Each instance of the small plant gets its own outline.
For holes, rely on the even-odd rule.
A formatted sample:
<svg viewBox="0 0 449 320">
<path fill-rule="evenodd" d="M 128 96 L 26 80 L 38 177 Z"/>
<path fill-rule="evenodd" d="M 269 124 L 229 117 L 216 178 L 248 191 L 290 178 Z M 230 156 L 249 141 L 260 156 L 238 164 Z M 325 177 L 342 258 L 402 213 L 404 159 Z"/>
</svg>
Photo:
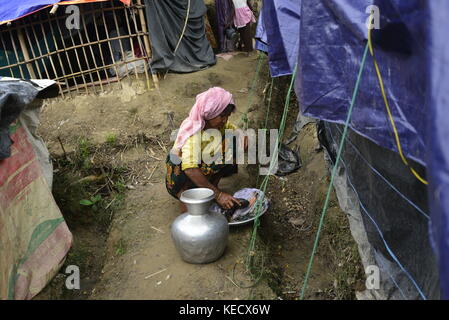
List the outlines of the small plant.
<svg viewBox="0 0 449 320">
<path fill-rule="evenodd" d="M 115 187 L 118 193 L 124 193 L 126 190 L 126 186 L 125 182 L 121 179 L 120 179 L 115 183 Z"/>
<path fill-rule="evenodd" d="M 84 206 L 92 207 L 93 210 L 97 210 L 99 207 L 99 203 L 102 199 L 101 195 L 95 195 L 97 196 L 93 196 L 89 199 L 84 199 L 80 200 L 80 204 Z"/>
<path fill-rule="evenodd" d="M 79 148 L 80 156 L 84 159 L 88 157 L 89 157 L 90 153 L 90 144 L 88 140 L 84 138 L 81 138 L 79 141 Z"/>
<path fill-rule="evenodd" d="M 89 141 L 85 138 L 81 138 L 79 141 L 78 145 L 77 156 L 77 162 L 81 167 L 85 169 L 89 169 L 91 166 L 90 158 L 91 152 L 91 145 Z"/>
<path fill-rule="evenodd" d="M 115 246 L 115 251 L 116 255 L 122 255 L 126 253 L 126 244 L 124 240 L 122 239 L 120 239 L 116 244 L 115 242 L 114 248 Z"/>
<path fill-rule="evenodd" d="M 110 144 L 111 145 L 116 145 L 117 141 L 117 137 L 116 134 L 112 133 L 111 133 L 106 136 L 106 143 Z"/>
</svg>

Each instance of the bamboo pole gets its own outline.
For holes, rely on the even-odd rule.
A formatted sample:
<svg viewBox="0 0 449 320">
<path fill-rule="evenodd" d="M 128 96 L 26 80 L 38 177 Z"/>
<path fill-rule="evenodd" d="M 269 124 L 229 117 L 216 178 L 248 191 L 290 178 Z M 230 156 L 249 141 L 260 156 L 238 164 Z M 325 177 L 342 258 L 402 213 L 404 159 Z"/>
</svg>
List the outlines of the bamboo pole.
<svg viewBox="0 0 449 320">
<path fill-rule="evenodd" d="M 18 37 L 21 49 L 24 59 L 24 60 L 26 63 L 26 67 L 30 75 L 31 79 L 36 79 L 36 76 L 33 67 L 30 63 L 29 60 L 30 60 L 30 56 L 26 44 L 23 33 L 23 29 L 18 29 Z"/>
<path fill-rule="evenodd" d="M 50 52 L 50 50 L 47 39 L 46 38 L 46 34 L 44 28 L 43 23 L 39 26 L 41 26 L 42 34 L 47 51 L 48 52 Z M 56 78 L 57 76 L 58 78 L 58 72 L 57 74 L 56 68 L 53 61 L 52 56 L 49 57 L 52 68 Z M 57 83 L 58 85 L 61 93 L 64 97 L 63 91 L 62 93 L 62 88 L 59 82 Z"/>
<path fill-rule="evenodd" d="M 110 41 L 108 29 L 104 13 L 104 11 L 101 11 L 101 13 L 105 30 L 106 36 L 106 41 L 108 45 L 111 57 L 114 67 L 116 76 L 119 78 L 118 74 L 118 70 L 117 66 L 113 57 L 113 53 L 112 48 Z M 120 86 L 123 90 L 123 85 L 119 80 Z M 101 8 L 103 8 L 103 4 L 101 2 Z M 105 71 L 108 72 L 108 70 Z"/>
<path fill-rule="evenodd" d="M 97 41 L 98 47 L 100 53 L 101 61 L 102 59 L 102 64 L 103 66 L 106 65 L 104 57 L 103 52 L 101 45 L 99 41 L 100 40 L 97 23 L 96 20 L 95 14 L 92 14 L 93 19 L 95 22 L 94 24 L 95 28 Z M 109 76 L 107 70 L 105 72 L 106 78 L 108 85 L 110 85 L 110 81 Z"/>
<path fill-rule="evenodd" d="M 86 46 L 82 46 L 81 48 L 84 56 L 84 58 L 88 68 L 90 68 L 90 65 L 86 51 Z M 84 45 L 84 41 L 81 33 L 79 29 L 78 32 L 79 39 L 82 45 Z M 89 72 L 90 82 L 94 82 L 94 80 L 91 72 L 90 74 Z M 97 91 L 94 85 L 93 90 L 96 95 Z M 83 15 L 82 13 L 81 15 Z"/>
<path fill-rule="evenodd" d="M 81 65 L 78 53 L 77 48 L 74 49 L 76 59 L 78 63 L 79 68 L 81 69 Z M 89 93 L 87 86 L 86 80 L 83 74 L 81 77 L 85 86 L 86 90 L 86 93 Z M 73 38 L 71 30 L 69 30 L 69 33 L 73 48 L 74 46 L 75 48 L 75 43 Z"/>
<path fill-rule="evenodd" d="M 98 69 L 98 70 L 102 70 L 108 68 L 116 66 L 114 65 L 123 64 L 121 63 L 115 63 L 99 67 L 81 71 L 71 74 L 67 75 L 67 77 L 80 76 L 78 75 L 86 74 L 94 72 Z M 142 58 L 137 58 L 129 60 L 130 64 L 132 62 L 134 62 L 144 59 Z M 64 77 L 59 77 L 52 80 L 57 80 L 64 79 Z"/>
<path fill-rule="evenodd" d="M 137 0 L 138 9 L 139 13 L 140 21 L 142 28 L 143 33 L 148 34 L 148 36 L 144 36 L 145 49 L 147 53 L 149 60 L 152 56 L 150 41 L 148 30 L 146 23 L 146 21 L 143 10 L 142 8 L 146 6 L 142 6 L 141 0 Z M 159 83 L 157 75 L 152 72 L 151 71 L 153 81 L 156 88 L 159 89 Z"/>
<path fill-rule="evenodd" d="M 118 77 L 114 77 L 112 78 L 108 79 L 110 80 L 105 80 L 97 81 L 93 83 L 89 83 L 86 85 L 90 86 L 99 84 L 99 82 L 102 82 L 104 84 L 108 84 L 112 83 L 119 82 L 120 79 L 116 78 Z M 65 92 L 70 90 L 70 87 L 69 89 L 65 89 Z"/>
<path fill-rule="evenodd" d="M 128 29 L 128 34 L 131 34 L 131 28 L 129 22 L 128 13 L 126 12 L 126 8 L 124 8 L 124 13 L 126 21 L 126 22 Z M 131 49 L 133 57 L 136 57 L 134 49 L 134 45 L 131 37 L 130 39 L 129 37 Z M 134 71 L 137 79 L 139 78 L 136 65 L 134 63 Z"/>
<path fill-rule="evenodd" d="M 61 20 L 57 20 L 56 22 L 60 36 L 63 47 L 63 49 L 65 53 L 68 65 L 71 73 L 73 73 L 73 69 L 70 58 L 68 54 L 68 50 L 67 50 L 64 38 L 59 22 Z M 78 82 L 77 84 L 76 78 L 73 78 L 75 85 L 75 86 L 77 93 L 79 93 Z"/>
<path fill-rule="evenodd" d="M 123 9 L 123 6 L 115 6 L 113 7 L 103 7 L 103 9 L 93 9 L 89 11 L 85 12 L 88 13 L 93 13 L 105 11 L 110 11 L 114 10 Z M 41 20 L 44 23 L 50 22 L 55 20 L 59 20 L 62 18 L 59 16 L 56 16 Z M 17 25 L 11 26 L 11 23 L 7 23 L 8 29 L 10 31 L 16 30 L 21 28 L 23 26 L 19 26 Z M 40 21 L 32 22 L 30 21 L 27 25 L 27 26 L 36 25 L 40 25 L 41 23 Z M 144 7 L 144 5 L 139 6 L 134 4 L 133 7 L 135 8 Z"/>
<path fill-rule="evenodd" d="M 143 46 L 140 37 L 137 37 L 139 46 L 143 54 L 144 60 L 145 69 L 145 73 L 147 84 L 147 88 L 150 89 L 151 89 L 150 82 L 148 74 L 148 63 L 147 58 L 148 60 L 147 52 Z M 131 11 L 132 19 L 133 17 L 134 24 L 136 31 L 138 30 L 137 23 L 135 15 L 133 11 Z M 131 8 L 130 10 L 132 10 Z"/>
<path fill-rule="evenodd" d="M 63 53 L 66 51 L 73 50 L 79 48 L 86 47 L 95 44 L 108 42 L 108 39 L 104 39 L 104 40 L 95 41 L 78 45 L 74 45 L 70 47 L 68 47 L 64 49 L 56 50 L 49 53 L 38 56 L 30 59 L 29 63 L 30 62 L 33 62 L 39 60 L 43 58 L 49 57 L 56 54 Z M 138 34 L 134 34 L 126 36 L 114 37 L 109 39 L 110 40 L 114 40 L 128 38 L 133 37 L 144 36 L 143 32 Z M 25 64 L 29 62 L 27 62 L 18 62 L 20 63 L 15 63 L 7 66 L 1 67 L 0 66 L 0 70 L 5 69 L 11 67 L 20 66 Z"/>
<path fill-rule="evenodd" d="M 10 59 L 9 61 L 8 51 L 4 42 L 3 35 L 2 31 L 1 33 L 0 31 L 0 37 L 2 45 L 4 49 L 5 54 L 8 65 L 10 65 Z M 14 74 L 11 67 L 10 69 L 9 67 L 9 70 L 12 78 L 13 77 L 14 79 Z"/>
<path fill-rule="evenodd" d="M 33 42 L 32 42 L 30 37 L 26 26 L 24 27 L 25 31 L 25 34 L 27 38 L 29 44 L 32 49 L 33 47 Z M 44 79 L 44 77 L 42 75 L 41 70 L 40 70 L 38 61 L 35 62 L 35 63 L 38 74 L 40 79 Z M 35 56 L 34 50 L 31 50 L 31 51 L 33 58 L 34 60 Z"/>
<path fill-rule="evenodd" d="M 19 58 L 16 47 L 15 42 L 13 37 L 12 32 L 9 33 L 13 47 L 14 52 L 16 59 L 19 62 L 20 61 Z M 22 79 L 25 79 L 24 74 L 20 65 L 19 68 L 20 74 Z"/>
<path fill-rule="evenodd" d="M 88 34 L 86 25 L 84 15 L 82 15 L 82 21 L 86 37 L 88 43 L 90 43 L 89 35 Z M 94 64 L 95 68 L 98 68 L 96 61 L 96 58 L 93 51 L 92 46 L 92 45 L 87 46 L 89 47 Z M 98 80 L 101 80 L 101 77 L 99 72 L 97 69 L 97 72 Z M 104 92 L 103 85 L 100 81 L 100 87 L 102 92 Z M 95 24 L 95 19 L 94 22 Z"/>
<path fill-rule="evenodd" d="M 55 34 L 54 29 L 52 25 L 52 23 L 49 23 L 50 28 L 52 37 L 55 45 L 56 50 L 58 50 L 59 52 L 58 43 Z M 65 67 L 62 61 L 60 54 L 56 54 L 60 64 L 63 76 L 66 76 Z M 69 88 L 69 85 L 66 79 L 65 83 L 67 88 Z M 58 23 L 58 21 L 55 22 Z M 63 91 L 62 94 L 63 96 Z M 71 94 L 70 95 L 71 97 Z"/>
<path fill-rule="evenodd" d="M 37 44 L 38 50 L 41 57 L 43 55 L 43 51 L 42 50 L 39 42 L 39 38 L 38 38 L 34 27 L 31 27 L 31 28 L 33 32 L 34 37 Z M 42 63 L 46 74 L 45 78 L 50 78 L 50 74 L 48 71 L 45 61 L 42 58 Z M 40 57 L 37 57 L 36 60 L 37 61 L 41 59 Z"/>
<path fill-rule="evenodd" d="M 122 41 L 120 40 L 119 39 L 119 44 L 122 57 L 122 59 L 124 62 L 127 73 L 126 76 L 130 75 L 129 74 L 128 62 L 126 60 L 126 56 L 123 49 Z M 113 11 L 112 11 L 115 24 L 117 35 L 120 36 L 119 26 L 117 20 L 116 14 L 116 10 L 115 10 Z"/>
</svg>

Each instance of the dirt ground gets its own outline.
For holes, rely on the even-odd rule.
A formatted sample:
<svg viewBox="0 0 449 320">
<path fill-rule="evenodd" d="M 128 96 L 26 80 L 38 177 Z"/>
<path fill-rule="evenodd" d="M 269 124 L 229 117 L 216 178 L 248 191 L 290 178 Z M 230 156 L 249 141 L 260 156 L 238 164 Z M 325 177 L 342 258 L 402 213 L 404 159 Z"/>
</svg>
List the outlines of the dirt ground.
<svg viewBox="0 0 449 320">
<path fill-rule="evenodd" d="M 103 213 L 92 210 L 84 217 L 85 208 L 75 208 L 64 202 L 58 202 L 74 235 L 74 246 L 68 259 L 69 263 L 81 264 L 81 290 L 74 293 L 62 287 L 65 277 L 63 270 L 36 299 L 297 299 L 310 253 L 328 181 L 323 152 L 316 152 L 317 141 L 313 123 L 309 125 L 292 145 L 299 145 L 303 166 L 299 171 L 284 178 L 272 178 L 268 193 L 273 206 L 262 219 L 258 246 L 259 254 L 264 256 L 263 279 L 252 286 L 252 278 L 243 266 L 253 225 L 232 228 L 227 251 L 219 261 L 206 265 L 190 265 L 180 260 L 170 237 L 170 225 L 179 214 L 178 202 L 169 196 L 165 188 L 165 157 L 171 145 L 170 135 L 187 115 L 197 94 L 213 86 L 220 86 L 234 93 L 238 109 L 230 121 L 243 126 L 247 114 L 250 128 L 259 128 L 264 118 L 268 78 L 265 66 L 253 96 L 250 92 L 257 64 L 257 54 L 250 57 L 240 53 L 228 61 L 219 58 L 216 67 L 190 74 L 170 74 L 160 84 L 160 90 L 146 90 L 144 82 L 138 79 L 130 79 L 110 88 L 109 92 L 97 96 L 89 95 L 47 101 L 42 111 L 40 132 L 54 158 L 71 157 L 81 150 L 98 148 L 107 152 L 87 152 L 82 166 L 97 167 L 102 163 L 113 168 L 126 168 L 127 173 L 121 184 L 120 206 L 110 213 L 107 224 L 98 224 L 96 218 Z M 353 299 L 361 281 L 361 269 L 356 247 L 350 235 L 346 217 L 339 209 L 334 195 L 307 295 L 308 299 Z M 233 193 L 243 187 L 255 187 L 256 177 L 252 169 L 241 166 L 238 175 L 223 180 L 221 187 Z M 279 98 L 274 100 L 270 125 L 276 128 L 283 107 L 282 94 L 286 88 L 279 88 Z M 292 127 L 297 111 L 294 107 L 289 117 L 288 130 Z M 112 197 L 103 208 L 110 210 L 119 201 Z M 55 177 L 63 172 L 56 168 Z M 76 179 L 86 179 L 81 173 Z M 66 187 L 62 193 L 69 193 Z"/>
</svg>

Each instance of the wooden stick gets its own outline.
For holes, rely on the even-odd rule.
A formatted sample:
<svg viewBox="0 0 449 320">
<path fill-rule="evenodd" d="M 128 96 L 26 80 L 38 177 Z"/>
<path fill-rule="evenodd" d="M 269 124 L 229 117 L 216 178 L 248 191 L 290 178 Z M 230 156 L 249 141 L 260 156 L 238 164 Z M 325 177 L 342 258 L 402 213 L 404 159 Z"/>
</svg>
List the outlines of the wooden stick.
<svg viewBox="0 0 449 320">
<path fill-rule="evenodd" d="M 31 28 L 33 32 L 34 38 L 37 44 L 38 50 L 40 55 L 42 56 L 43 54 L 43 52 L 40 45 L 36 32 L 34 27 L 31 27 Z M 50 73 L 48 72 L 46 64 L 44 60 L 40 61 L 42 62 L 46 75 L 45 78 L 50 78 Z M 38 59 L 40 58 L 36 58 L 36 61 L 40 60 Z"/>
<path fill-rule="evenodd" d="M 12 32 L 9 33 L 13 47 L 14 53 L 16 57 L 16 61 L 18 62 L 20 61 L 19 58 L 16 47 L 15 42 L 13 37 Z M 24 74 L 21 67 L 19 65 L 19 69 L 22 79 L 25 79 Z"/>
<path fill-rule="evenodd" d="M 121 51 L 122 59 L 124 62 L 126 68 L 127 74 L 126 74 L 128 77 L 129 73 L 128 62 L 126 61 L 126 57 L 124 52 L 123 47 L 121 40 L 119 40 L 120 49 Z M 113 11 L 112 11 L 115 24 L 117 35 L 120 36 L 119 26 L 117 20 L 116 14 L 116 10 L 115 10 Z"/>
<path fill-rule="evenodd" d="M 30 37 L 26 26 L 24 27 L 25 31 L 25 34 L 27 38 L 29 44 L 31 48 L 33 48 L 33 42 Z M 35 62 L 35 63 L 38 74 L 40 79 L 44 79 L 44 77 L 42 75 L 41 70 L 40 70 L 38 61 Z M 34 60 L 35 54 L 33 50 L 32 50 L 31 51 Z"/>
<path fill-rule="evenodd" d="M 112 83 L 119 82 L 120 79 L 116 78 L 118 77 L 112 77 L 114 78 L 110 78 L 108 82 L 108 80 L 102 80 L 100 81 L 104 84 L 108 84 Z M 87 86 L 94 86 L 100 83 L 97 81 L 93 83 L 88 83 Z M 70 91 L 72 87 L 68 88 L 70 89 L 65 89 L 65 92 Z M 84 85 L 80 84 L 82 85 L 79 85 L 80 88 L 83 88 Z"/>
<path fill-rule="evenodd" d="M 57 138 L 63 151 L 65 159 L 67 160 L 67 155 L 61 139 L 59 135 Z"/>
<path fill-rule="evenodd" d="M 79 67 L 81 70 L 81 65 L 78 53 L 77 48 L 74 49 L 76 59 Z M 86 93 L 89 93 L 88 86 L 87 88 L 87 83 L 85 78 L 84 75 L 81 75 L 82 80 L 85 86 Z M 73 37 L 72 32 L 73 31 L 69 30 L 70 40 L 71 38 L 72 46 L 74 47 L 76 46 Z"/>
<path fill-rule="evenodd" d="M 128 14 L 126 10 L 126 8 L 124 8 L 124 13 L 126 21 L 126 22 L 128 29 L 128 34 L 132 34 L 131 29 L 129 22 Z M 132 38 L 129 38 L 130 42 L 131 49 L 133 57 L 134 58 L 136 57 L 134 49 L 134 47 L 133 43 Z M 136 64 L 134 64 L 134 72 L 137 80 L 139 78 L 137 70 Z M 137 32 L 137 29 L 136 30 Z"/>
<path fill-rule="evenodd" d="M 146 6 L 142 6 L 141 1 L 142 0 L 137 0 L 137 2 L 139 13 L 140 21 L 142 28 L 143 33 L 148 34 L 148 36 L 144 36 L 144 38 L 146 54 L 150 59 L 152 56 L 151 47 L 149 35 L 147 26 L 144 14 L 143 9 Z M 157 89 L 159 89 L 159 83 L 157 75 L 152 72 L 152 77 L 154 84 Z"/>
<path fill-rule="evenodd" d="M 18 37 L 22 53 L 23 53 L 24 59 L 25 60 L 27 69 L 30 75 L 31 79 L 36 79 L 36 76 L 32 66 L 29 61 L 30 59 L 30 57 L 27 46 L 26 45 L 23 33 L 23 29 L 18 29 Z"/>
<path fill-rule="evenodd" d="M 104 7 L 104 9 L 99 9 L 101 8 L 89 10 L 88 13 L 94 13 L 106 11 L 110 11 L 114 10 L 123 9 L 123 6 L 116 6 L 112 7 Z M 55 20 L 59 20 L 62 18 L 59 16 L 53 16 L 55 17 L 51 17 L 42 20 L 44 23 L 51 22 Z M 10 22 L 6 24 L 8 26 L 8 30 L 11 31 L 16 30 L 22 27 L 21 25 L 16 25 L 11 27 L 12 24 Z M 35 25 L 39 25 L 42 24 L 38 21 L 34 22 L 30 21 L 27 25 L 28 26 Z M 135 8 L 144 7 L 144 5 L 140 6 L 134 4 L 129 7 L 131 8 Z M 1 26 L 5 24 L 0 24 L 0 26 Z"/>
<path fill-rule="evenodd" d="M 139 47 L 145 58 L 144 61 L 145 75 L 148 89 L 151 89 L 150 82 L 148 74 L 148 70 L 149 66 L 148 62 L 149 56 L 148 58 L 147 52 L 143 46 L 142 42 L 139 36 L 137 36 Z M 136 32 L 138 31 L 137 23 L 135 15 L 133 9 L 129 9 L 133 20 Z"/>
<path fill-rule="evenodd" d="M 119 78 L 117 65 L 114 60 L 112 48 L 109 36 L 108 28 L 105 17 L 104 11 L 101 11 L 101 13 L 105 30 L 106 35 L 106 39 L 109 49 L 111 58 L 114 66 L 115 72 L 116 77 Z M 123 85 L 119 80 L 120 86 L 123 90 Z M 102 9 L 104 8 L 102 3 L 100 4 Z M 106 72 L 108 72 L 107 69 Z"/>
<path fill-rule="evenodd" d="M 66 51 L 89 46 L 95 44 L 107 42 L 110 40 L 124 39 L 125 38 L 136 37 L 145 35 L 144 33 L 140 33 L 138 34 L 134 34 L 125 36 L 115 37 L 108 39 L 100 40 L 73 46 L 58 50 L 53 51 L 50 53 L 44 54 L 29 60 L 31 61 L 28 62 L 33 62 L 59 53 L 63 53 Z M 0 70 L 18 66 L 26 64 L 27 62 L 18 62 L 20 63 L 11 64 L 7 66 L 0 67 Z"/>
<path fill-rule="evenodd" d="M 87 74 L 93 72 L 95 72 L 97 69 L 100 70 L 112 67 L 124 63 L 116 63 L 114 64 L 107 65 L 105 66 L 101 66 L 97 68 L 90 69 L 77 72 L 73 74 L 67 75 L 67 77 L 79 76 L 80 75 Z M 142 60 L 142 58 L 137 58 L 128 61 L 129 63 L 137 61 Z M 63 77 L 59 77 L 54 79 L 52 80 L 60 80 L 65 78 Z"/>
<path fill-rule="evenodd" d="M 66 55 L 67 63 L 72 74 L 74 73 L 70 58 L 68 54 L 68 51 L 66 45 L 61 28 L 59 23 L 60 21 L 61 20 L 57 20 L 56 22 L 60 36 L 62 43 L 65 55 Z M 73 77 L 74 82 L 77 93 L 79 92 L 78 84 L 75 77 Z M 68 85 L 68 82 L 67 83 Z"/>
<path fill-rule="evenodd" d="M 145 277 L 144 279 L 148 279 L 167 270 L 167 268 L 165 268 L 163 269 L 158 271 Z"/>
<path fill-rule="evenodd" d="M 155 171 L 158 166 L 158 164 L 156 164 L 153 169 L 148 179 L 150 181 Z"/>
<path fill-rule="evenodd" d="M 92 17 L 94 21 L 94 23 L 96 34 L 97 42 L 99 51 L 103 66 L 106 65 L 104 57 L 102 48 L 100 43 L 100 39 L 98 29 L 97 23 L 96 21 L 95 14 L 92 14 Z M 110 84 L 109 76 L 107 70 L 105 70 L 106 79 L 108 84 Z"/>
<path fill-rule="evenodd" d="M 86 46 L 82 46 L 82 50 L 87 67 L 90 68 L 90 66 L 86 51 Z M 79 39 L 82 45 L 84 44 L 84 41 L 80 30 L 78 30 L 78 33 Z M 94 80 L 92 74 L 93 73 L 88 73 L 90 78 L 90 81 L 91 83 L 95 81 Z M 93 86 L 93 90 L 95 94 L 96 92 L 97 94 L 95 86 Z M 81 16 L 83 15 L 82 13 Z M 84 78 L 84 75 L 83 76 Z"/>
<path fill-rule="evenodd" d="M 50 49 L 46 38 L 46 34 L 42 23 L 40 26 L 41 26 L 42 33 L 44 41 L 47 51 L 48 52 L 50 52 Z M 51 64 L 52 68 L 56 78 L 57 76 L 58 78 L 58 74 L 57 72 L 53 61 L 52 56 L 49 57 Z M 58 86 L 61 93 L 62 93 L 62 88 L 60 84 L 58 82 Z M 41 17 L 40 20 L 41 22 Z"/>
<path fill-rule="evenodd" d="M 0 33 L 0 37 L 5 54 L 8 65 L 10 65 L 10 59 L 9 61 L 8 51 L 4 42 L 3 35 L 1 31 Z M 9 68 L 10 74 L 11 72 L 11 77 L 15 78 L 14 77 L 14 74 L 12 68 Z"/>
<path fill-rule="evenodd" d="M 98 80 L 101 80 L 101 78 L 100 74 L 97 68 L 98 68 L 97 61 L 96 63 L 96 58 L 93 51 L 92 46 L 93 45 L 89 45 L 89 47 L 94 64 L 94 65 L 97 70 L 96 72 L 98 77 Z M 86 36 L 87 42 L 90 43 L 89 34 L 88 36 L 87 28 L 85 22 L 84 15 L 82 15 L 82 18 L 81 18 Z M 100 82 L 100 87 L 102 92 L 104 92 L 103 86 L 101 81 Z M 93 21 L 94 25 L 96 23 L 95 18 Z M 93 80 L 92 82 L 94 82 Z M 81 38 L 81 35 L 80 36 Z"/>
<path fill-rule="evenodd" d="M 55 46 L 56 50 L 59 50 L 58 45 L 58 43 L 56 39 L 54 30 L 52 24 L 53 23 L 49 23 L 52 36 Z M 64 65 L 60 56 L 60 54 L 57 54 L 58 59 L 61 67 L 63 76 L 66 78 L 65 76 L 66 74 L 65 70 Z M 69 85 L 67 81 L 65 81 L 66 87 L 69 88 Z M 61 93 L 64 98 L 64 92 L 62 91 Z M 57 23 L 59 22 L 57 21 L 56 21 Z M 62 36 L 61 37 L 62 39 Z"/>
</svg>

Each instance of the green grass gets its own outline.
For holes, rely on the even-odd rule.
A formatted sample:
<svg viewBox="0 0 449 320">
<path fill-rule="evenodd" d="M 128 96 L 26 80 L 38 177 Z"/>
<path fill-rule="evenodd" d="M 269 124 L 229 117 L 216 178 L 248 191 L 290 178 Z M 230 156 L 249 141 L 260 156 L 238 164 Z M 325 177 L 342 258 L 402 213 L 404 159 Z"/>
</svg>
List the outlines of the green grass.
<svg viewBox="0 0 449 320">
<path fill-rule="evenodd" d="M 107 134 L 105 139 L 106 143 L 110 144 L 111 145 L 116 145 L 117 143 L 117 135 L 113 133 L 109 133 L 111 134 Z"/>
<path fill-rule="evenodd" d="M 126 242 L 122 239 L 121 239 L 114 244 L 115 254 L 119 256 L 124 255 L 126 253 L 127 247 Z"/>
</svg>

